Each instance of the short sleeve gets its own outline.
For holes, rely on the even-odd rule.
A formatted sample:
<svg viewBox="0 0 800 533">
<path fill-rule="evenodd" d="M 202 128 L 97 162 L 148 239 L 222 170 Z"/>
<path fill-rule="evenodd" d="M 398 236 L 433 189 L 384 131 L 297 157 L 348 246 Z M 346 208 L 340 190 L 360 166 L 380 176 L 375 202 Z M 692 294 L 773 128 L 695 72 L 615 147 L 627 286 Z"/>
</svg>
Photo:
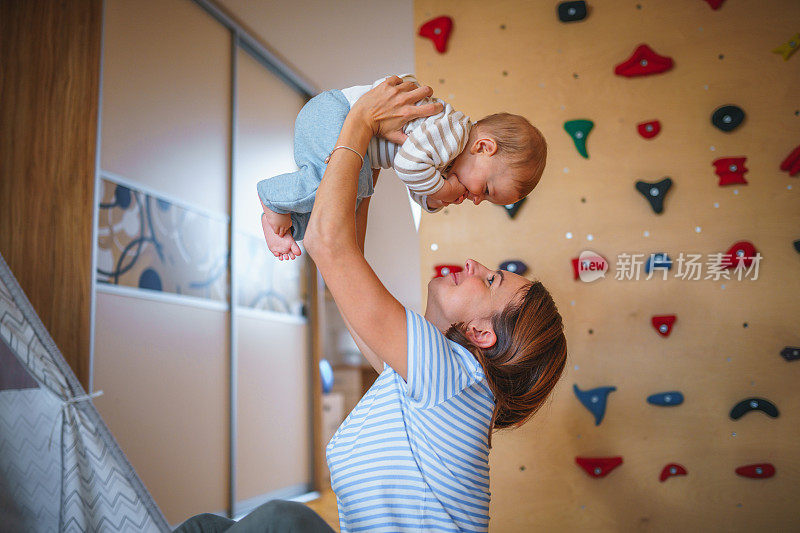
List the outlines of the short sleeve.
<svg viewBox="0 0 800 533">
<path fill-rule="evenodd" d="M 474 356 L 466 349 L 445 337 L 435 326 L 420 315 L 406 308 L 407 328 L 407 380 L 406 395 L 417 408 L 430 408 L 438 405 L 484 379 L 484 373 Z"/>
</svg>

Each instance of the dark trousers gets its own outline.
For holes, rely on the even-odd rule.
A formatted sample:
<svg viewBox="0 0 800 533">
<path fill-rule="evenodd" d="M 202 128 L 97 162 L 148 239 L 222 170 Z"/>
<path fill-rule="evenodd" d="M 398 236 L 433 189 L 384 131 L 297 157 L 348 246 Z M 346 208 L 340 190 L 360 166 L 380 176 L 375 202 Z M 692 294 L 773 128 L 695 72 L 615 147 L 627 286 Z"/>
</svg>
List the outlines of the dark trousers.
<svg viewBox="0 0 800 533">
<path fill-rule="evenodd" d="M 334 531 L 321 517 L 310 508 L 299 502 L 280 500 L 273 500 L 259 506 L 237 522 L 233 520 L 208 513 L 200 514 L 190 518 L 175 529 L 175 533 L 217 533 L 221 532 L 240 533 L 333 533 Z"/>
</svg>

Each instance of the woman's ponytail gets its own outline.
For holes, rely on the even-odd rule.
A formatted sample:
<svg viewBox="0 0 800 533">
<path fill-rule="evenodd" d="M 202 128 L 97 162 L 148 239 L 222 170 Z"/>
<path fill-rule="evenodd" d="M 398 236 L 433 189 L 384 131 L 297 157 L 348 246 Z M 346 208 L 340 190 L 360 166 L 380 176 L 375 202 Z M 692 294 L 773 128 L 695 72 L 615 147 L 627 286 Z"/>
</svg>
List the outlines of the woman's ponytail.
<svg viewBox="0 0 800 533">
<path fill-rule="evenodd" d="M 493 318 L 493 325 L 497 341 L 489 349 L 482 349 L 472 344 L 463 332 L 463 324 L 455 324 L 445 333 L 446 337 L 469 349 L 481 365 L 487 378 L 487 382 L 495 397 L 495 406 L 489 430 L 488 440 L 490 449 L 492 431 L 509 427 L 519 427 L 538 411 L 560 378 L 566 363 L 567 349 L 562 319 L 550 294 L 539 281 L 533 281 L 524 291 L 521 301 L 510 304 L 500 313 Z"/>
</svg>

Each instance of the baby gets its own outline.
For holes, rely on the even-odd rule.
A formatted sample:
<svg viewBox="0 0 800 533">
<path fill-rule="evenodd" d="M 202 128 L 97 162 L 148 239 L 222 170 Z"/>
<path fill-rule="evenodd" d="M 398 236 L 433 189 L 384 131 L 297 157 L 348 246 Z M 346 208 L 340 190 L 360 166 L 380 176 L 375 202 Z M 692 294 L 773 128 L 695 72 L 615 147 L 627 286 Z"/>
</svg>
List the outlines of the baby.
<svg viewBox="0 0 800 533">
<path fill-rule="evenodd" d="M 371 139 L 359 176 L 357 203 L 373 194 L 372 169 L 393 168 L 408 189 L 413 200 L 428 212 L 435 213 L 447 205 L 470 198 L 477 206 L 483 199 L 501 205 L 513 204 L 529 194 L 540 180 L 546 162 L 546 142 L 541 132 L 521 116 L 504 113 L 490 115 L 473 124 L 468 117 L 440 99 L 427 98 L 418 103 L 439 102 L 445 107 L 439 114 L 410 121 L 403 129 L 408 138 L 401 146 L 377 137 Z M 318 187 L 326 166 L 326 159 L 334 147 L 347 114 L 357 99 L 387 78 L 382 78 L 373 84 L 323 92 L 311 99 L 301 110 L 296 120 L 294 156 L 300 170 L 260 181 L 256 187 L 263 207 L 262 226 L 269 250 L 281 260 L 292 259 L 301 254 L 297 242 L 303 239 Z M 412 75 L 403 75 L 403 81 L 417 81 Z"/>
</svg>

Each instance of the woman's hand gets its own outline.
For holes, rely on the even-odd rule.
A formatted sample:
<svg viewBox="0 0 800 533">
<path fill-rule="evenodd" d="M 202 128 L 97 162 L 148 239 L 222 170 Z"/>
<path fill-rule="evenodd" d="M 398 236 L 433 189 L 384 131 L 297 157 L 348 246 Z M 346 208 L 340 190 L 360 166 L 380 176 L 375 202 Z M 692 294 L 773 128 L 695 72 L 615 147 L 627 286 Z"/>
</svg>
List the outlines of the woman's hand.
<svg viewBox="0 0 800 533">
<path fill-rule="evenodd" d="M 402 144 L 407 137 L 402 131 L 402 127 L 408 122 L 417 118 L 431 116 L 444 110 L 442 104 L 433 102 L 420 105 L 414 105 L 424 98 L 432 96 L 433 92 L 429 86 L 418 87 L 416 83 L 410 81 L 404 82 L 397 76 L 392 76 L 360 97 L 351 109 L 350 114 L 355 114 L 372 130 L 373 134 L 384 138 L 396 144 Z"/>
</svg>

